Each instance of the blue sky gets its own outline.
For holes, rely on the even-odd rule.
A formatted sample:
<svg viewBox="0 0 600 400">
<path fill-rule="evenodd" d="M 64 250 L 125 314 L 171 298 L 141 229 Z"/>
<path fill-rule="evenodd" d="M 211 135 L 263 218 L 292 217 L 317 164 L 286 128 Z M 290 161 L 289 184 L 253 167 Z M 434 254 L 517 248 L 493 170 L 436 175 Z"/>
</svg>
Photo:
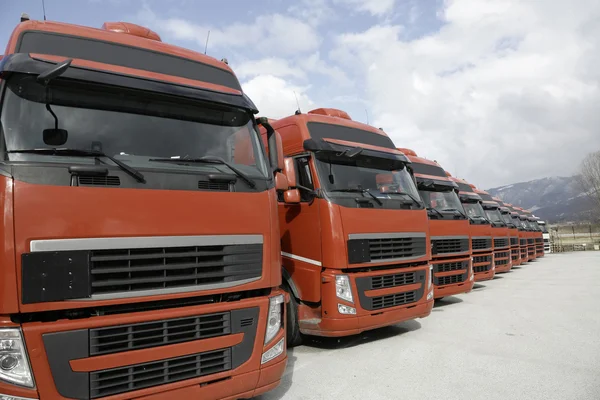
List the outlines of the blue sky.
<svg viewBox="0 0 600 400">
<path fill-rule="evenodd" d="M 297 95 L 303 111 L 318 107 L 333 107 L 345 110 L 356 120 L 366 122 L 366 111 L 371 124 L 385 129 L 399 147 L 411 147 L 420 155 L 437 160 L 450 172 L 483 187 L 489 187 L 553 175 L 568 175 L 574 172 L 580 159 L 589 151 L 600 149 L 600 117 L 595 105 L 600 103 L 600 2 L 593 0 L 526 2 L 519 0 L 310 0 L 283 1 L 104 0 L 45 0 L 48 19 L 96 27 L 107 21 L 128 21 L 143 25 L 159 33 L 165 42 L 203 52 L 207 33 L 211 30 L 208 54 L 218 59 L 227 58 L 246 91 L 259 107 L 262 115 L 278 118 L 294 113 Z M 21 13 L 26 12 L 34 19 L 42 19 L 41 0 L 5 1 L 0 16 L 0 40 L 6 42 Z M 561 154 L 562 164 L 553 160 L 552 154 Z"/>
</svg>

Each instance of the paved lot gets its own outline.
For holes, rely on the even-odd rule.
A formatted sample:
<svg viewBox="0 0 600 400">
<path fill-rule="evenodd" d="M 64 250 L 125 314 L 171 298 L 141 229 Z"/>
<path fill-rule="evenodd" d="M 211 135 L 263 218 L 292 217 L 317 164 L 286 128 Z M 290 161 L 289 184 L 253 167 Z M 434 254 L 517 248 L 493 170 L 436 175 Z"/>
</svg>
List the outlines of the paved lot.
<svg viewBox="0 0 600 400">
<path fill-rule="evenodd" d="M 340 340 L 315 340 L 289 351 L 288 367 L 280 387 L 263 396 L 259 400 L 292 399 L 394 399 L 483 399 L 487 400 L 528 399 L 600 399 L 600 252 L 551 254 L 477 286 L 471 293 L 442 300 L 435 307 L 430 317 Z"/>
</svg>

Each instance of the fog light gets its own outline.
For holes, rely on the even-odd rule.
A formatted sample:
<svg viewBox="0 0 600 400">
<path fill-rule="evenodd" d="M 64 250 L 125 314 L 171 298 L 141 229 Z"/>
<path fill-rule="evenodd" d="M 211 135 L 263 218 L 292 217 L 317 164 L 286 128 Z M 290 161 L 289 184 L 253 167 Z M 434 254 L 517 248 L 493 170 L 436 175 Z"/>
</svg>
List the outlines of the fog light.
<svg viewBox="0 0 600 400">
<path fill-rule="evenodd" d="M 264 353 L 262 355 L 261 360 L 261 364 L 264 364 L 282 354 L 284 349 L 284 345 L 285 339 L 283 338 L 272 347 Z"/>
<path fill-rule="evenodd" d="M 431 298 L 432 300 L 434 295 L 433 291 L 432 291 L 428 293 L 427 297 L 427 301 L 431 300 Z"/>
<path fill-rule="evenodd" d="M 338 303 L 338 310 L 340 314 L 350 314 L 355 315 L 356 313 L 356 309 L 353 307 L 348 306 L 341 304 Z"/>
</svg>

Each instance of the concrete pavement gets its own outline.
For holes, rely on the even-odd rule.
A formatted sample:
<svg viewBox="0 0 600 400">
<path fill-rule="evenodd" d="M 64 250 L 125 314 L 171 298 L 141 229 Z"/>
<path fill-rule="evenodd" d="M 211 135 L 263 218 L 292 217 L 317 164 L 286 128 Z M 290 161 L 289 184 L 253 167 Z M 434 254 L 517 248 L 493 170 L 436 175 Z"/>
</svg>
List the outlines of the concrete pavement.
<svg viewBox="0 0 600 400">
<path fill-rule="evenodd" d="M 600 252 L 574 252 L 548 255 L 489 281 L 477 285 L 472 293 L 443 299 L 436 305 L 430 317 L 338 340 L 313 338 L 304 345 L 290 350 L 288 366 L 281 385 L 275 390 L 256 399 L 262 400 L 299 399 L 394 399 L 425 399 L 429 400 L 480 399 L 491 400 L 530 399 L 600 399 Z"/>
</svg>

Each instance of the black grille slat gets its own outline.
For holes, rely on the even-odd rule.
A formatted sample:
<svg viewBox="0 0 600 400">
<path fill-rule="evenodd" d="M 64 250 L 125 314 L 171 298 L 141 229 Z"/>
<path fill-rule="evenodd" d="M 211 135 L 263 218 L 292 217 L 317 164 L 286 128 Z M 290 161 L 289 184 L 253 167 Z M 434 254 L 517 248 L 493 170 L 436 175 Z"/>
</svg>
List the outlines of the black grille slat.
<svg viewBox="0 0 600 400">
<path fill-rule="evenodd" d="M 492 247 L 492 239 L 490 238 L 476 238 L 472 239 L 472 250 L 479 250 L 488 249 Z"/>
<path fill-rule="evenodd" d="M 120 186 L 120 178 L 117 176 L 112 176 L 90 175 L 79 175 L 78 178 L 79 185 L 88 186 Z"/>
<path fill-rule="evenodd" d="M 387 275 L 371 277 L 371 289 L 379 289 L 399 286 L 417 283 L 416 274 L 415 272 L 408 272 L 399 274 Z"/>
<path fill-rule="evenodd" d="M 465 278 L 464 277 L 465 274 L 459 274 L 461 275 L 456 275 L 440 277 L 436 277 L 437 283 L 438 286 L 445 285 L 459 283 L 460 283 L 464 282 Z"/>
<path fill-rule="evenodd" d="M 532 238 L 528 238 L 527 240 L 527 244 L 529 245 L 534 244 L 534 239 Z"/>
<path fill-rule="evenodd" d="M 399 258 L 417 257 L 425 255 L 425 238 L 413 237 L 407 237 L 403 238 L 391 238 L 369 239 L 369 250 L 371 261 Z"/>
<path fill-rule="evenodd" d="M 432 253 L 436 255 L 440 255 L 458 253 L 469 252 L 469 238 L 458 238 L 456 239 L 436 239 L 432 240 Z"/>
<path fill-rule="evenodd" d="M 468 261 L 463 261 L 459 262 L 450 262 L 444 263 L 434 264 L 434 273 L 447 272 L 460 270 L 467 269 L 468 267 Z"/>
<path fill-rule="evenodd" d="M 510 262 L 509 261 L 508 259 L 496 259 L 495 262 L 495 266 L 501 266 L 506 265 Z"/>
<path fill-rule="evenodd" d="M 90 388 L 91 398 L 98 398 L 165 384 L 216 373 L 231 370 L 231 348 L 206 352 L 197 354 L 122 367 L 109 370 L 90 372 Z"/>
<path fill-rule="evenodd" d="M 98 294 L 172 288 L 209 284 L 219 284 L 260 277 L 262 273 L 262 244 L 252 244 L 250 245 L 233 245 L 145 248 L 90 250 L 90 271 L 92 294 Z"/>
<path fill-rule="evenodd" d="M 491 263 L 487 265 L 477 266 L 473 267 L 474 274 L 475 273 L 482 273 L 486 272 L 490 270 L 490 267 Z"/>
<path fill-rule="evenodd" d="M 492 256 L 490 255 L 486 255 L 482 256 L 474 256 L 473 259 L 473 263 L 476 264 L 476 263 L 491 262 L 492 260 Z"/>
<path fill-rule="evenodd" d="M 499 248 L 508 247 L 509 245 L 509 239 L 507 238 L 494 238 L 494 246 L 495 248 Z"/>
<path fill-rule="evenodd" d="M 510 244 L 511 246 L 515 246 L 519 245 L 519 239 L 514 237 L 511 237 L 510 240 Z"/>
<path fill-rule="evenodd" d="M 104 328 L 90 329 L 90 355 L 110 354 L 119 352 L 184 342 L 231 334 L 231 326 L 230 313 L 222 313 L 141 323 L 136 324 L 113 326 Z"/>
<path fill-rule="evenodd" d="M 409 291 L 411 292 L 406 292 L 377 297 L 374 297 L 371 299 L 372 303 L 372 309 L 374 310 L 402 305 L 414 302 L 416 301 L 416 291 Z"/>
<path fill-rule="evenodd" d="M 198 189 L 202 190 L 223 191 L 230 191 L 230 187 L 229 183 L 225 182 L 200 181 L 198 181 Z"/>
</svg>

